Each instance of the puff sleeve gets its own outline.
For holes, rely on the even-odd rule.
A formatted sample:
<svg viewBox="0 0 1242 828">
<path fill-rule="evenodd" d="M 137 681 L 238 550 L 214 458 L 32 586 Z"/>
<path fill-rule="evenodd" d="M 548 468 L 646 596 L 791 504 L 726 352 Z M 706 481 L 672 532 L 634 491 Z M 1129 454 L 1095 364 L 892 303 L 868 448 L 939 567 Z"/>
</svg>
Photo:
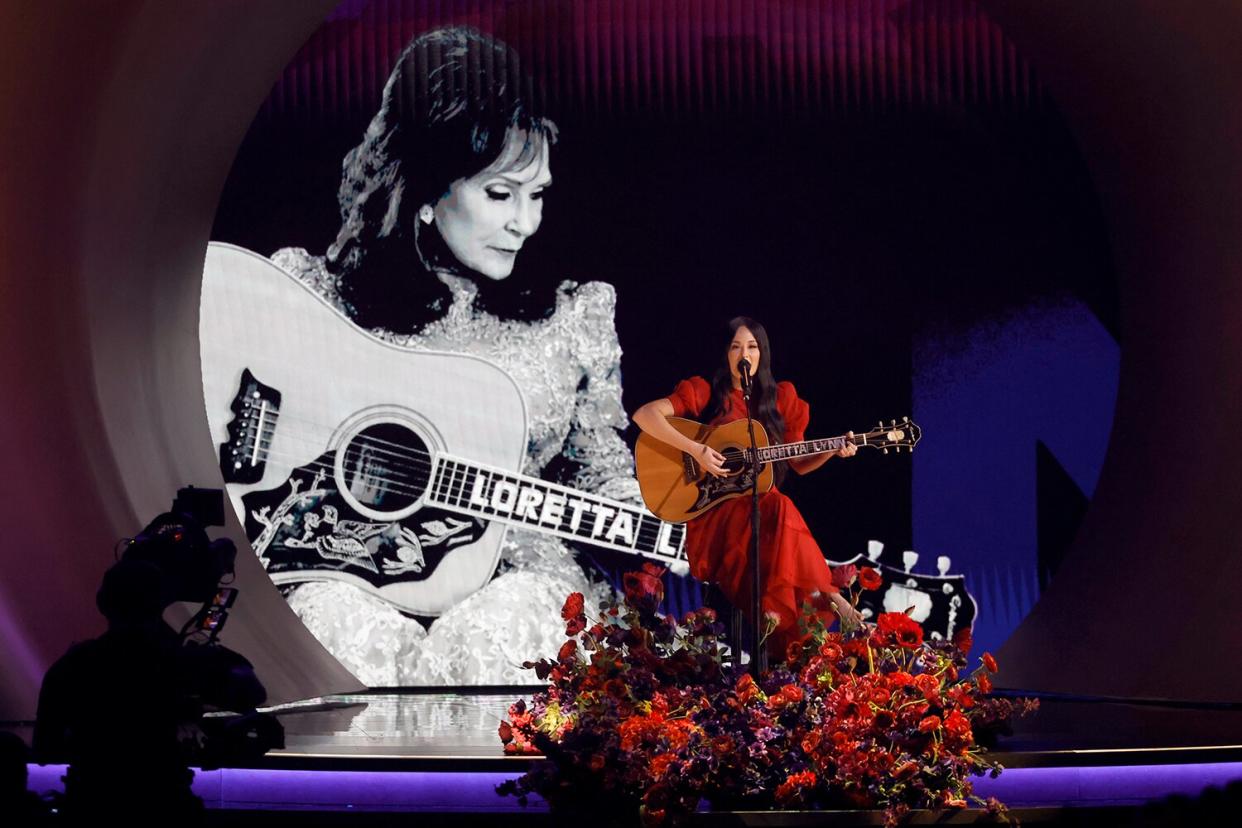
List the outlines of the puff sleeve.
<svg viewBox="0 0 1242 828">
<path fill-rule="evenodd" d="M 784 381 L 777 384 L 777 404 L 778 410 L 785 421 L 785 427 L 784 442 L 798 442 L 805 439 L 805 432 L 809 422 L 810 411 L 809 404 L 798 397 L 795 387 L 791 382 Z"/>
<path fill-rule="evenodd" d="M 695 376 L 678 383 L 668 398 L 674 409 L 673 416 L 682 417 L 694 417 L 700 414 L 706 407 L 710 398 L 710 387 L 706 380 L 699 376 Z"/>
</svg>

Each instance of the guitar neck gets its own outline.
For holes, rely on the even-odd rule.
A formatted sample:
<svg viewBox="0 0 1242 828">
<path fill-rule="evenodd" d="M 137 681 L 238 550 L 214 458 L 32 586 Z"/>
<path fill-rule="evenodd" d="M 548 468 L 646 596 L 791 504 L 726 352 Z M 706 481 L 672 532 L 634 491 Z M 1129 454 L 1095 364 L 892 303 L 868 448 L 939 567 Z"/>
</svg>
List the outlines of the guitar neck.
<svg viewBox="0 0 1242 828">
<path fill-rule="evenodd" d="M 553 483 L 441 454 L 437 457 L 426 496 L 427 504 L 475 517 L 522 527 L 562 538 L 669 562 L 684 559 L 685 526 L 663 521 L 641 508 Z"/>
<path fill-rule="evenodd" d="M 860 446 L 866 445 L 866 435 L 856 435 L 852 438 L 844 435 L 836 437 L 781 444 L 777 444 L 761 447 L 757 451 L 759 463 L 768 463 L 787 460 L 800 457 L 811 456 L 839 450 L 848 443 Z"/>
</svg>

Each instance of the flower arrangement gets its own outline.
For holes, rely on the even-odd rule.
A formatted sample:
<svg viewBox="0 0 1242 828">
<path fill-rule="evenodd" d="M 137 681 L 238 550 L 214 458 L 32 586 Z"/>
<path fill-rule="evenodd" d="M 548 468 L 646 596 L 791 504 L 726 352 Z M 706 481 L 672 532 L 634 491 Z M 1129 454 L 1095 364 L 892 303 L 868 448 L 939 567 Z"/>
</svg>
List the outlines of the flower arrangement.
<svg viewBox="0 0 1242 828">
<path fill-rule="evenodd" d="M 981 736 L 1006 726 L 1009 716 L 1034 708 L 1035 702 L 995 704 L 985 698 L 998 664 L 985 652 L 980 666 L 968 673 L 960 642 L 924 641 L 922 628 L 904 613 L 882 613 L 874 626 L 830 632 L 813 605 L 805 607 L 800 640 L 790 645 L 783 661 L 756 680 L 732 663 L 720 641 L 722 628 L 711 608 L 692 611 L 680 620 L 656 613 L 663 596 L 662 567 L 646 564 L 624 578 L 624 601 L 588 621 L 581 594 L 570 595 L 563 608 L 567 639 L 555 658 L 527 664 L 549 687 L 535 694 L 529 707 L 519 699 L 498 731 L 507 754 L 541 752 L 549 760 L 497 789 L 522 801 L 535 792 L 557 809 L 639 813 L 644 825 L 676 824 L 706 801 L 714 808 L 744 809 L 842 807 L 884 809 L 886 825 L 895 825 L 912 809 L 964 808 L 972 800 L 1004 819 L 1004 805 L 974 797 L 970 776 L 1001 772 L 979 744 Z M 854 600 L 876 580 L 866 567 L 839 580 Z"/>
</svg>

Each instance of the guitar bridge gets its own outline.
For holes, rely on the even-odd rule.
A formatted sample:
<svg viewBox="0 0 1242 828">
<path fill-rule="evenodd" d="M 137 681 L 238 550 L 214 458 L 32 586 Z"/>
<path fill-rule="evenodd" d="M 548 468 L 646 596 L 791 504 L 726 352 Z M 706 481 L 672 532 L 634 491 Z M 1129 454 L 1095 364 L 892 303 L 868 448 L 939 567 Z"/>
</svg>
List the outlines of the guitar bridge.
<svg viewBox="0 0 1242 828">
<path fill-rule="evenodd" d="M 267 456 L 277 421 L 281 399 L 279 391 L 258 381 L 248 369 L 244 369 L 239 385 L 238 392 L 230 407 L 233 417 L 227 425 L 228 439 L 219 445 L 219 459 L 222 476 L 226 483 L 250 484 L 260 481 L 264 476 Z"/>
<path fill-rule="evenodd" d="M 688 484 L 692 483 L 697 480 L 701 472 L 700 466 L 688 452 L 682 452 L 685 481 Z"/>
</svg>

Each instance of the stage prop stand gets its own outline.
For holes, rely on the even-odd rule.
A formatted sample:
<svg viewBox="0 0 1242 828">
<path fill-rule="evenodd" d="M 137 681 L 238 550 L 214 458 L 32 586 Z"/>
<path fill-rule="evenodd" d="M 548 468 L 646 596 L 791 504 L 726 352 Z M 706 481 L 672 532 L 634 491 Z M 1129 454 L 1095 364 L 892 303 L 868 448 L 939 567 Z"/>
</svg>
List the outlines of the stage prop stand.
<svg viewBox="0 0 1242 828">
<path fill-rule="evenodd" d="M 765 620 L 762 609 L 762 577 L 759 557 L 760 553 L 759 535 L 760 529 L 759 480 L 761 469 L 755 437 L 751 400 L 751 383 L 749 375 L 749 364 L 743 359 L 739 365 L 746 408 L 752 475 L 751 549 L 750 553 L 752 623 L 750 672 L 757 681 L 768 665 L 763 639 Z"/>
</svg>

